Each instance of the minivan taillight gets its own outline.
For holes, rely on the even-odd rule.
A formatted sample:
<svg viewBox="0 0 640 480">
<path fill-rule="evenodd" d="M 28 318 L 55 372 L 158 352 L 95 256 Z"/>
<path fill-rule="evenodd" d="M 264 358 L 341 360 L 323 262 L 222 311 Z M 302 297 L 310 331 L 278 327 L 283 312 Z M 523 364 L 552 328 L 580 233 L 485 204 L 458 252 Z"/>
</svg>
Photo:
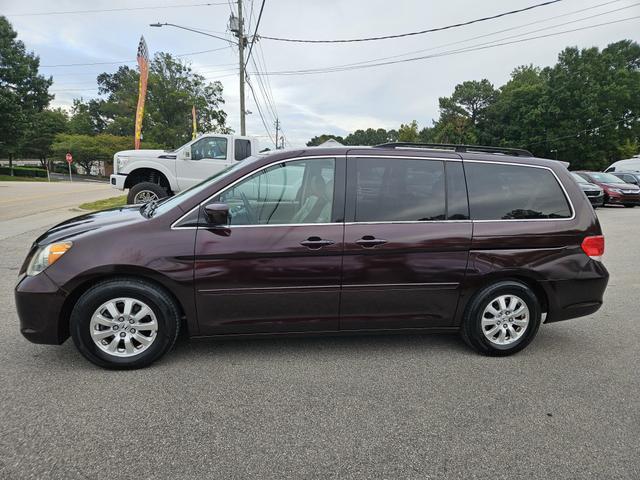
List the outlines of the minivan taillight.
<svg viewBox="0 0 640 480">
<path fill-rule="evenodd" d="M 591 258 L 595 260 L 600 260 L 604 253 L 605 245 L 604 236 L 600 235 L 596 236 L 589 236 L 584 239 L 581 245 L 581 247 L 586 254 Z"/>
</svg>

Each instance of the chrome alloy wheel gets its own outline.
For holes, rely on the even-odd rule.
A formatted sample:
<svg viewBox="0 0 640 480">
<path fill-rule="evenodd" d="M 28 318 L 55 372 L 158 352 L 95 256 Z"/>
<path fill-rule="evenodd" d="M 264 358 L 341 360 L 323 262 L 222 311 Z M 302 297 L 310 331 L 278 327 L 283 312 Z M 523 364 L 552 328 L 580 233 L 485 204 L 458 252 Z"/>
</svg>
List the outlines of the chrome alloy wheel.
<svg viewBox="0 0 640 480">
<path fill-rule="evenodd" d="M 491 343 L 502 346 L 509 345 L 520 339 L 525 332 L 529 324 L 530 314 L 526 303 L 518 296 L 511 294 L 501 295 L 489 302 L 483 312 L 481 320 L 481 326 L 483 334 Z"/>
<path fill-rule="evenodd" d="M 159 199 L 158 195 L 154 192 L 149 190 L 142 190 L 134 196 L 134 204 L 144 204 L 149 202 L 153 200 L 157 200 Z"/>
<path fill-rule="evenodd" d="M 157 337 L 158 325 L 156 317 L 151 308 L 142 301 L 127 297 L 123 297 L 110 300 L 98 307 L 92 316 L 89 327 L 91 336 L 96 346 L 109 355 L 120 357 L 130 357 L 140 354 L 149 348 Z"/>
</svg>

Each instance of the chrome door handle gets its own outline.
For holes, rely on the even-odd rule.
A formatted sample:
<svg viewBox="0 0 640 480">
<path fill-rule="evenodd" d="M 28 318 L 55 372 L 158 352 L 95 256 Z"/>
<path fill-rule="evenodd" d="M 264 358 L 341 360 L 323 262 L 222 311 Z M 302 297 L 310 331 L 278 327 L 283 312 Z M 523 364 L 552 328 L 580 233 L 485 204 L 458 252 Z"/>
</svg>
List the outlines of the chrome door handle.
<svg viewBox="0 0 640 480">
<path fill-rule="evenodd" d="M 387 240 L 382 239 L 378 239 L 373 236 L 369 235 L 365 235 L 360 239 L 354 242 L 364 248 L 372 248 L 381 245 L 386 244 Z"/>
<path fill-rule="evenodd" d="M 335 242 L 328 240 L 316 236 L 312 236 L 305 240 L 299 243 L 310 249 L 317 249 L 334 244 Z"/>
</svg>

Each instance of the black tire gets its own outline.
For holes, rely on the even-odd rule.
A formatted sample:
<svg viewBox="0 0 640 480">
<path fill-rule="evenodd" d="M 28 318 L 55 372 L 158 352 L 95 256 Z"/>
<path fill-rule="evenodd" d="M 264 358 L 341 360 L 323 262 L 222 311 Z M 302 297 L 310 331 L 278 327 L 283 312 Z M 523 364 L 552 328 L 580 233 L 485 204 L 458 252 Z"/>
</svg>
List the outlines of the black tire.
<svg viewBox="0 0 640 480">
<path fill-rule="evenodd" d="M 624 204 L 624 207 L 627 208 L 633 208 L 636 206 L 633 204 Z"/>
<path fill-rule="evenodd" d="M 143 182 L 136 184 L 130 188 L 127 197 L 127 204 L 136 204 L 136 196 L 142 192 L 148 192 L 154 195 L 159 199 L 169 196 L 166 189 L 158 184 L 149 182 Z M 137 202 L 140 203 L 147 203 L 145 202 Z"/>
<path fill-rule="evenodd" d="M 85 292 L 77 301 L 70 318 L 70 333 L 77 348 L 83 356 L 93 363 L 104 368 L 119 369 L 129 369 L 145 367 L 159 358 L 172 348 L 178 336 L 180 324 L 180 317 L 179 310 L 173 299 L 163 290 L 150 283 L 136 279 L 112 279 L 97 284 Z M 90 322 L 95 311 L 104 303 L 120 297 L 129 297 L 143 302 L 153 311 L 158 325 L 154 340 L 146 350 L 129 357 L 119 357 L 103 351 L 96 345 L 91 337 Z"/>
<path fill-rule="evenodd" d="M 539 328 L 541 321 L 541 310 L 540 303 L 534 292 L 525 284 L 515 281 L 501 281 L 483 288 L 473 297 L 466 309 L 461 328 L 461 336 L 468 345 L 481 354 L 492 356 L 506 356 L 517 352 L 525 348 L 534 338 Z M 499 296 L 509 294 L 518 296 L 525 303 L 529 310 L 529 322 L 523 334 L 514 342 L 508 345 L 498 345 L 489 341 L 482 331 L 481 319 L 484 311 L 488 304 Z"/>
</svg>

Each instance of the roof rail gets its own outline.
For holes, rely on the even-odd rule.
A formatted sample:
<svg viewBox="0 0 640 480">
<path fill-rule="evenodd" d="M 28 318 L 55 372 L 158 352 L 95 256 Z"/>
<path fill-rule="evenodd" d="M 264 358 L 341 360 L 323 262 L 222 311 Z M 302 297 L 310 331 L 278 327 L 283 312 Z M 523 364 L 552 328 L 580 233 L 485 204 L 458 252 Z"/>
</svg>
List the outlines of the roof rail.
<svg viewBox="0 0 640 480">
<path fill-rule="evenodd" d="M 374 148 L 424 148 L 447 149 L 453 150 L 456 152 L 472 152 L 493 153 L 527 157 L 533 157 L 533 154 L 527 150 L 523 149 L 475 145 L 453 144 L 429 143 L 397 142 L 375 145 Z"/>
</svg>

